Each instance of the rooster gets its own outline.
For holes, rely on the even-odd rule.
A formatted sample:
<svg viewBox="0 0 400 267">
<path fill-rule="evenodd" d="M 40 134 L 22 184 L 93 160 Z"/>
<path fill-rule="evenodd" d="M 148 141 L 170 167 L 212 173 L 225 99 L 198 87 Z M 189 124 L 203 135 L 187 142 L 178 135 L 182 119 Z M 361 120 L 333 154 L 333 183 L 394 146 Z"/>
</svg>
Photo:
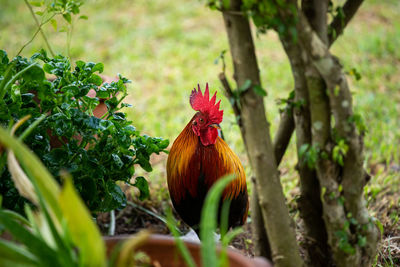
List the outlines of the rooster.
<svg viewBox="0 0 400 267">
<path fill-rule="evenodd" d="M 219 125 L 223 119 L 223 110 L 219 110 L 220 102 L 216 103 L 216 92 L 210 100 L 209 97 L 209 89 L 207 83 L 204 95 L 198 85 L 198 90 L 194 89 L 190 96 L 190 105 L 196 112 L 195 114 L 174 142 L 170 151 L 167 163 L 167 178 L 168 186 L 172 202 L 175 209 L 183 221 L 190 226 L 198 233 L 201 213 L 206 194 L 213 184 L 224 175 L 233 174 L 237 176 L 227 187 L 222 195 L 222 201 L 229 200 L 230 204 L 228 223 L 229 228 L 245 224 L 249 207 L 245 173 L 242 165 L 237 155 L 233 152 L 219 135 L 220 131 Z"/>
</svg>

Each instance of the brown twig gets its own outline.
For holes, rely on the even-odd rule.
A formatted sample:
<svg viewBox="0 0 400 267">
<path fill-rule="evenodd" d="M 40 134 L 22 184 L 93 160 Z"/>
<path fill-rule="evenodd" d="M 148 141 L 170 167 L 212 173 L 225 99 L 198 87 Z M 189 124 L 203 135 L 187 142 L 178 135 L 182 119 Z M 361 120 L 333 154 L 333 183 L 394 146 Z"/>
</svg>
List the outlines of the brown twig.
<svg viewBox="0 0 400 267">
<path fill-rule="evenodd" d="M 240 108 L 236 100 L 235 99 L 233 92 L 229 83 L 224 72 L 221 72 L 218 77 L 225 91 L 225 93 L 230 102 L 236 118 L 238 124 L 240 128 L 242 128 L 241 113 Z M 234 101 L 231 100 L 233 99 Z"/>
<path fill-rule="evenodd" d="M 295 127 L 295 126 L 292 108 L 288 110 L 286 110 L 282 113 L 280 123 L 276 134 L 273 142 L 274 152 L 276 160 L 277 165 L 278 167 L 286 150 L 288 146 L 293 132 Z"/>
<path fill-rule="evenodd" d="M 344 29 L 357 11 L 359 7 L 360 7 L 364 0 L 347 0 L 343 7 L 342 7 L 344 18 L 338 15 L 335 17 L 329 26 L 330 32 L 329 30 L 328 37 L 328 46 L 331 46 L 340 34 L 342 34 Z"/>
<path fill-rule="evenodd" d="M 38 19 L 37 19 L 35 14 L 32 8 L 32 7 L 27 0 L 25 0 L 25 3 L 29 9 L 32 16 L 33 17 L 38 28 L 38 32 L 39 30 L 41 34 L 49 50 L 49 51 L 54 58 L 55 55 L 51 47 L 49 42 L 48 41 L 46 36 L 43 31 L 42 27 L 44 23 L 39 23 Z M 36 32 L 33 38 L 32 39 L 36 36 L 37 32 Z M 46 21 L 49 21 L 54 15 L 48 20 Z"/>
</svg>

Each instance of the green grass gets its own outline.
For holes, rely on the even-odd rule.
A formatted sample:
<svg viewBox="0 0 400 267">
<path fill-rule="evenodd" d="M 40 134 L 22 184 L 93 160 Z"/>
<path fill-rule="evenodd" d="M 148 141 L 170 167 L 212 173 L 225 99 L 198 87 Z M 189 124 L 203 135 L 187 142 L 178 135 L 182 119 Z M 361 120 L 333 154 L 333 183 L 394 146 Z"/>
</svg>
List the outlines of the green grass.
<svg viewBox="0 0 400 267">
<path fill-rule="evenodd" d="M 222 95 L 221 86 L 217 78 L 222 65 L 215 65 L 214 61 L 222 50 L 229 48 L 221 14 L 210 10 L 200 1 L 124 0 L 88 0 L 81 9 L 81 14 L 89 16 L 88 21 L 80 20 L 75 23 L 71 49 L 72 58 L 105 63 L 105 74 L 112 76 L 121 73 L 132 80 L 128 102 L 134 105 L 127 112 L 137 128 L 151 135 L 164 137 L 173 141 L 194 114 L 188 100 L 191 89 L 199 83 L 204 87 L 206 82 L 222 97 L 222 107 L 225 111 L 222 127 L 228 143 L 244 162 L 249 177 L 250 171 L 238 128 L 228 102 Z M 378 163 L 399 165 L 400 149 L 400 68 L 400 22 L 398 18 L 400 7 L 398 1 L 377 1 L 365 2 L 365 4 L 332 49 L 348 71 L 355 66 L 363 78 L 359 81 L 349 77 L 354 95 L 355 111 L 363 115 L 368 131 L 365 137 L 366 166 L 371 166 Z M 287 97 L 293 86 L 289 63 L 275 33 L 255 37 L 262 81 L 269 94 L 265 101 L 273 136 L 279 121 L 279 112 L 275 102 L 277 98 Z M 0 49 L 5 49 L 12 57 L 35 31 L 35 25 L 23 1 L 0 0 Z M 283 183 L 286 193 L 294 191 L 297 184 L 297 174 L 294 169 L 297 159 L 293 141 L 281 166 Z M 66 52 L 66 34 L 57 32 L 49 25 L 44 28 L 54 49 L 61 54 Z M 389 185 L 398 186 L 394 181 L 400 174 L 387 171 L 372 178 L 371 188 L 383 188 L 382 181 L 389 177 Z M 156 183 L 165 184 L 165 161 L 160 162 L 150 177 Z M 28 57 L 45 45 L 39 36 L 22 54 Z M 230 80 L 232 75 L 231 59 L 228 52 L 226 59 Z"/>
</svg>

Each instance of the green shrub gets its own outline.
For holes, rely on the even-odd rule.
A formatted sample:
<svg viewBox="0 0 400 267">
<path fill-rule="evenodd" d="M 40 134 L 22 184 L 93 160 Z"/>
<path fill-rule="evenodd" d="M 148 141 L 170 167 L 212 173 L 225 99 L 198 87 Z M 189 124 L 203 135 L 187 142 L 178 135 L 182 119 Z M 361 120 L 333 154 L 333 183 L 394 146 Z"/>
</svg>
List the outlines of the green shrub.
<svg viewBox="0 0 400 267">
<path fill-rule="evenodd" d="M 10 126 L 28 114 L 31 118 L 16 131 L 17 137 L 44 113 L 45 117 L 28 135 L 23 137 L 25 142 L 39 157 L 52 174 L 59 180 L 61 172 L 65 170 L 73 176 L 75 186 L 86 204 L 92 212 L 103 212 L 125 207 L 126 197 L 116 182 L 121 181 L 130 184 L 130 180 L 135 172 L 135 163 L 147 171 L 152 170 L 149 160 L 151 154 L 162 152 L 169 145 L 168 140 L 143 135 L 127 120 L 126 114 L 120 109 L 131 106 L 122 102 L 127 95 L 126 86 L 130 81 L 120 75 L 118 81 L 102 84 L 102 78 L 97 74 L 102 72 L 104 67 L 102 63 L 76 61 L 74 68 L 66 57 L 58 55 L 50 59 L 44 50 L 35 54 L 29 59 L 18 56 L 10 61 L 5 51 L 0 50 L 0 125 L 4 127 Z M 4 197 L 2 206 L 22 213 L 25 202 L 15 189 L 5 163 L 7 156 L 3 153 L 0 160 L 0 194 Z M 93 111 L 99 103 L 99 98 L 106 99 L 107 112 L 99 119 L 94 116 Z M 139 188 L 141 199 L 148 195 L 147 181 L 142 177 L 138 177 L 138 182 L 133 185 Z M 96 97 L 86 96 L 90 90 L 96 91 Z M 51 144 L 51 138 L 56 139 L 58 145 Z"/>
</svg>

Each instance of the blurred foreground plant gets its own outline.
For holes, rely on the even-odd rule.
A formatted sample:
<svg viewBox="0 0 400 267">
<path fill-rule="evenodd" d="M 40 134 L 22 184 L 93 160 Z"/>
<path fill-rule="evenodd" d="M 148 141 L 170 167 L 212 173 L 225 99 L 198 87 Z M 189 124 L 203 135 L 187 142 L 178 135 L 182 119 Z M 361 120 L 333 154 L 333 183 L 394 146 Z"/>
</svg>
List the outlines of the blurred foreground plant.
<svg viewBox="0 0 400 267">
<path fill-rule="evenodd" d="M 107 266 L 105 245 L 100 233 L 92 219 L 89 211 L 75 190 L 70 177 L 66 177 L 63 188 L 61 188 L 35 154 L 31 152 L 29 148 L 20 141 L 10 135 L 4 128 L 0 127 L 0 142 L 7 150 L 9 159 L 17 159 L 9 166 L 13 171 L 13 179 L 30 185 L 34 189 L 24 196 L 38 205 L 38 210 L 33 210 L 26 204 L 25 209 L 28 220 L 13 211 L 0 209 L 0 223 L 12 236 L 19 243 L 0 239 L 0 266 Z M 132 246 L 122 245 L 119 251 L 114 253 L 114 261 L 110 262 L 110 266 L 127 266 L 119 263 L 129 262 L 128 256 L 134 254 Z M 127 240 L 126 244 L 134 242 L 135 238 Z M 146 238 L 147 234 L 140 234 L 140 239 Z M 29 179 L 25 180 L 27 174 Z"/>
</svg>

